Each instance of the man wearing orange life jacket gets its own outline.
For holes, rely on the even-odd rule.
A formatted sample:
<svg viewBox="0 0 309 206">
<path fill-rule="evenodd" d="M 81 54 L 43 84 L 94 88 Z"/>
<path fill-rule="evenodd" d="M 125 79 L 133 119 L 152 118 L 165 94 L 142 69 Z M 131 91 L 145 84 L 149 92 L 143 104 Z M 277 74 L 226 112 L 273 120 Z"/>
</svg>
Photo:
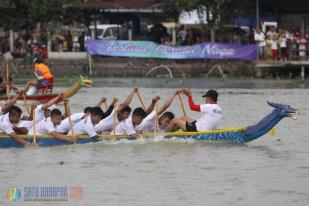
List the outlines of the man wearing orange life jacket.
<svg viewBox="0 0 309 206">
<path fill-rule="evenodd" d="M 26 91 L 31 87 L 29 86 L 43 87 L 47 86 L 53 83 L 53 76 L 50 70 L 47 65 L 43 64 L 42 59 L 38 58 L 35 58 L 34 61 L 34 75 L 36 76 L 38 80 L 36 81 L 37 80 L 28 81 L 25 87 L 25 91 Z"/>
</svg>

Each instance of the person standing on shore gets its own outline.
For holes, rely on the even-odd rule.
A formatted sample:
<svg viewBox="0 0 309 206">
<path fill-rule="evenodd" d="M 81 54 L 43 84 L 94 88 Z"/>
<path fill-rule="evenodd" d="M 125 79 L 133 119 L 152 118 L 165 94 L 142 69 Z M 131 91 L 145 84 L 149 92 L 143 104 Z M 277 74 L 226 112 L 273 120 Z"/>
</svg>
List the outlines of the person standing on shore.
<svg viewBox="0 0 309 206">
<path fill-rule="evenodd" d="M 266 46 L 265 35 L 258 26 L 256 29 L 256 31 L 254 37 L 255 40 L 257 44 L 258 48 L 259 60 L 265 60 L 265 48 Z"/>
</svg>

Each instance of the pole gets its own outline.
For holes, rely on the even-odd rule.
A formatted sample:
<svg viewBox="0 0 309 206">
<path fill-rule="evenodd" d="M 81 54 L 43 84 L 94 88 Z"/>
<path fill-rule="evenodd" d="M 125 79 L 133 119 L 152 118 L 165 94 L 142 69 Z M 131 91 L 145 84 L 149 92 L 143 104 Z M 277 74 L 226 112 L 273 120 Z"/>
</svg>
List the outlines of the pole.
<svg viewBox="0 0 309 206">
<path fill-rule="evenodd" d="M 180 94 L 178 94 L 179 99 L 183 113 L 185 117 L 187 116 L 186 113 L 183 102 L 182 98 Z"/>
<path fill-rule="evenodd" d="M 72 138 L 75 139 L 76 139 L 76 136 L 74 131 L 73 124 L 71 118 L 71 111 L 68 103 L 70 102 L 67 100 L 65 101 L 64 102 L 68 115 L 68 118 L 70 126 L 70 128 L 72 132 Z"/>
<path fill-rule="evenodd" d="M 32 119 L 33 133 L 33 143 L 36 144 L 36 126 L 35 128 L 36 124 L 35 109 L 36 108 L 35 105 L 32 109 L 32 113 L 33 115 Z"/>
<path fill-rule="evenodd" d="M 139 93 L 137 90 L 137 95 L 141 104 L 144 111 L 146 111 L 146 108 Z"/>
<path fill-rule="evenodd" d="M 25 94 L 23 94 L 23 100 L 27 111 L 30 116 L 30 109 L 26 99 Z"/>
<path fill-rule="evenodd" d="M 260 27 L 260 0 L 256 0 L 256 26 L 259 27 Z"/>
<path fill-rule="evenodd" d="M 113 117 L 113 135 L 114 137 L 116 133 L 115 132 L 116 125 L 117 111 L 118 107 L 117 109 L 117 103 L 115 103 L 114 109 L 115 109 Z"/>
<path fill-rule="evenodd" d="M 92 64 L 92 59 L 91 55 L 88 55 L 88 59 L 89 69 L 89 75 L 92 76 L 93 75 Z"/>
<path fill-rule="evenodd" d="M 158 107 L 159 99 L 156 103 L 155 108 L 155 121 L 154 125 L 155 123 L 154 128 L 155 128 L 154 132 L 157 133 L 158 131 L 158 113 L 159 107 L 158 109 L 159 105 Z"/>
<path fill-rule="evenodd" d="M 10 98 L 10 92 L 9 77 L 9 64 L 7 61 L 6 66 L 6 96 L 9 100 Z"/>
</svg>

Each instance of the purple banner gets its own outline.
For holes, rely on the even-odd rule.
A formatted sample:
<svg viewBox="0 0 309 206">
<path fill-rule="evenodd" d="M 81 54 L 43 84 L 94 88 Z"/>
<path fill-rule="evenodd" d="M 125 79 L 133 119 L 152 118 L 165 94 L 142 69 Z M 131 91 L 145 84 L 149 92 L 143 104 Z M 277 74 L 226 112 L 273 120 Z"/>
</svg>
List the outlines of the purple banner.
<svg viewBox="0 0 309 206">
<path fill-rule="evenodd" d="M 149 41 L 128 41 L 106 40 L 87 40 L 87 53 L 90 55 L 117 56 L 120 57 L 134 57 L 153 58 L 176 59 L 218 59 L 229 60 L 227 59 L 236 60 L 246 60 L 251 61 L 256 60 L 257 52 L 256 45 L 243 45 L 233 44 L 211 43 L 205 43 L 189 46 L 179 46 L 175 47 L 166 45 L 158 45 L 153 42 Z"/>
</svg>

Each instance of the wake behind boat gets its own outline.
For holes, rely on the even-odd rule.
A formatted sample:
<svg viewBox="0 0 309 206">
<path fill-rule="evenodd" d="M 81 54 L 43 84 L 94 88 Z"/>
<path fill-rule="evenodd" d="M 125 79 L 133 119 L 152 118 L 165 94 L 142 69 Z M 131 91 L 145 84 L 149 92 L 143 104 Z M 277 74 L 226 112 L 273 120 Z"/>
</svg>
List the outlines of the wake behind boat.
<svg viewBox="0 0 309 206">
<path fill-rule="evenodd" d="M 261 137 L 266 134 L 274 128 L 283 118 L 288 117 L 295 119 L 298 112 L 298 110 L 293 108 L 289 105 L 279 104 L 268 102 L 271 107 L 273 107 L 273 111 L 256 124 L 251 126 L 240 128 L 231 128 L 221 129 L 203 132 L 175 132 L 159 134 L 157 133 L 144 133 L 141 137 L 146 139 L 153 138 L 158 135 L 162 136 L 167 139 L 173 138 L 188 139 L 192 139 L 200 141 L 206 141 L 225 142 L 238 144 L 242 144 L 250 142 L 256 139 Z M 116 141 L 126 139 L 131 141 L 137 138 L 126 135 L 101 135 L 97 138 L 91 138 L 86 135 L 79 135 L 75 138 L 77 139 L 77 144 L 83 144 L 96 142 L 101 141 Z M 43 136 L 36 136 L 36 141 L 39 146 L 45 147 L 65 145 L 70 144 L 64 141 L 58 140 L 48 135 Z M 20 147 L 24 147 L 13 139 L 3 134 L 0 137 L 0 147 L 3 148 Z M 31 136 L 19 136 L 28 141 L 32 143 L 33 137 Z"/>
</svg>

